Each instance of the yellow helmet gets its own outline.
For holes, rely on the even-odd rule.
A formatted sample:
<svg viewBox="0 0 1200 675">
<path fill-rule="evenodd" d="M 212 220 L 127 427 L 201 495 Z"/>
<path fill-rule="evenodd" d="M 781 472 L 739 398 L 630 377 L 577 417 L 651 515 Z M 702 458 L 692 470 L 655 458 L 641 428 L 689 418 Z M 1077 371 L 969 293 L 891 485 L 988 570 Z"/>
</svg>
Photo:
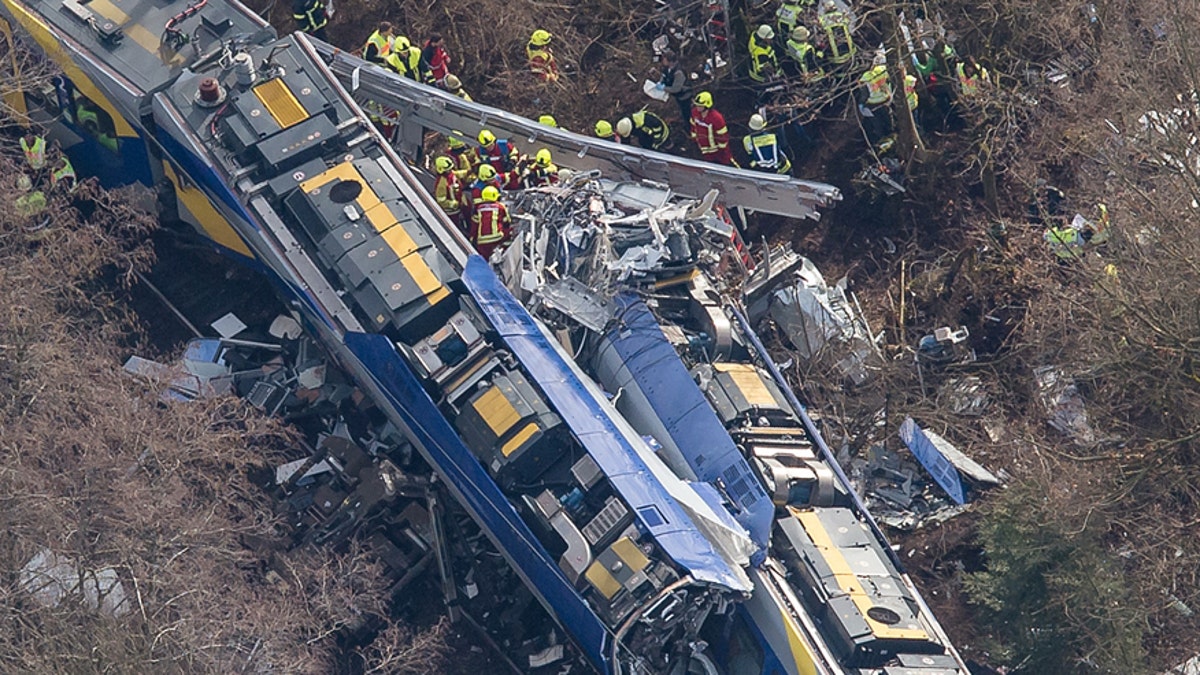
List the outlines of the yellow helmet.
<svg viewBox="0 0 1200 675">
<path fill-rule="evenodd" d="M 447 90 L 452 92 L 456 91 L 462 87 L 462 84 L 459 78 L 453 74 L 448 74 L 444 80 Z"/>
<path fill-rule="evenodd" d="M 500 196 L 500 192 L 498 188 L 489 185 L 481 190 L 481 197 L 484 202 L 494 202 L 498 200 Z"/>
<path fill-rule="evenodd" d="M 613 136 L 614 132 L 612 124 L 608 121 L 603 119 L 596 122 L 594 130 L 597 137 L 604 138 L 609 138 Z"/>
<path fill-rule="evenodd" d="M 485 146 L 491 145 L 496 139 L 495 135 L 487 129 L 484 129 L 479 132 L 477 139 L 480 145 Z"/>
<path fill-rule="evenodd" d="M 535 160 L 538 166 L 543 167 L 549 166 L 552 162 L 552 156 L 550 150 L 545 148 L 542 148 L 536 153 Z"/>
<path fill-rule="evenodd" d="M 558 128 L 557 120 L 551 115 L 547 114 L 544 114 L 538 117 L 538 123 L 549 127 Z"/>
<path fill-rule="evenodd" d="M 791 31 L 791 39 L 798 42 L 807 42 L 811 36 L 810 32 L 805 26 L 798 26 Z"/>
<path fill-rule="evenodd" d="M 616 130 L 618 134 L 624 137 L 627 137 L 631 135 L 633 130 L 633 124 L 630 118 L 626 117 L 622 117 L 618 122 L 616 126 Z"/>
<path fill-rule="evenodd" d="M 444 156 L 438 156 L 434 162 L 435 171 L 439 174 L 443 174 L 453 170 L 455 163 L 451 158 Z"/>
<path fill-rule="evenodd" d="M 713 98 L 710 92 L 706 91 L 701 91 L 693 98 L 693 104 L 700 107 L 708 109 L 712 108 L 713 104 Z"/>
<path fill-rule="evenodd" d="M 392 49 L 396 51 L 406 51 L 411 48 L 411 42 L 406 36 L 398 36 L 394 38 L 392 45 Z"/>
<path fill-rule="evenodd" d="M 481 164 L 477 170 L 477 176 L 480 181 L 489 181 L 495 178 L 497 174 L 496 169 L 489 164 Z"/>
<path fill-rule="evenodd" d="M 456 130 L 452 132 L 452 134 L 447 137 L 447 144 L 450 149 L 460 149 L 466 147 L 466 143 L 461 139 L 462 132 Z"/>
<path fill-rule="evenodd" d="M 552 39 L 552 35 L 548 31 L 541 29 L 537 29 L 532 34 L 530 40 L 530 44 L 534 46 L 544 46 L 550 43 Z"/>
</svg>

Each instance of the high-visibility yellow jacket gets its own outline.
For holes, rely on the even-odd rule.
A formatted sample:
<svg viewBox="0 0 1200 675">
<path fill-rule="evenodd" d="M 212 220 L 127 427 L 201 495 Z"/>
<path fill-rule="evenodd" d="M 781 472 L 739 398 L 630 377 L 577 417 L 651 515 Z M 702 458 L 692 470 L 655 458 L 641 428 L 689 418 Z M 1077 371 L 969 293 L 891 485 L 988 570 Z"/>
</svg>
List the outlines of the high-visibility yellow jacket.
<svg viewBox="0 0 1200 675">
<path fill-rule="evenodd" d="M 773 73 L 778 69 L 777 57 L 773 46 L 768 42 L 759 40 L 757 34 L 752 34 L 749 41 L 750 66 L 749 73 L 751 78 L 759 82 L 765 82 L 768 72 Z"/>
<path fill-rule="evenodd" d="M 862 75 L 859 80 L 868 90 L 867 105 L 876 106 L 887 103 L 892 98 L 892 91 L 889 80 L 887 68 L 883 65 L 873 67 Z"/>
<path fill-rule="evenodd" d="M 46 161 L 46 154 L 47 144 L 44 138 L 36 135 L 33 144 L 27 144 L 25 138 L 21 136 L 20 145 L 29 167 L 35 170 L 39 170 L 45 167 Z"/>
</svg>

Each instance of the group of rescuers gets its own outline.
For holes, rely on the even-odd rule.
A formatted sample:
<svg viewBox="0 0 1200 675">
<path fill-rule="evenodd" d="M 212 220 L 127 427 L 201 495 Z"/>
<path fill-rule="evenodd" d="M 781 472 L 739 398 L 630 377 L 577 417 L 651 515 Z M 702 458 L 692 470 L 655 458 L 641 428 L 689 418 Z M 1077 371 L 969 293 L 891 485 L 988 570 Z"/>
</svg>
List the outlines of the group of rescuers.
<svg viewBox="0 0 1200 675">
<path fill-rule="evenodd" d="M 555 183 L 558 170 L 548 149 L 540 149 L 531 159 L 521 155 L 513 144 L 485 129 L 478 134 L 478 147 L 468 148 L 460 137 L 450 136 L 447 154 L 435 158 L 437 200 L 485 257 L 511 237 L 511 218 L 500 198 L 504 190 L 526 188 Z M 749 78 L 760 84 L 785 78 L 807 88 L 825 80 L 846 79 L 857 51 L 852 20 L 834 0 L 781 0 L 773 23 L 759 25 L 749 36 Z M 391 22 L 381 21 L 361 49 L 362 58 L 416 81 L 441 88 L 468 101 L 473 100 L 452 70 L 453 63 L 441 34 L 431 33 L 420 47 L 399 33 Z M 671 49 L 658 54 L 661 71 L 658 87 L 676 103 L 703 161 L 738 167 L 725 117 L 715 106 L 712 92 L 694 90 Z M 989 80 L 988 72 L 971 58 L 961 59 L 946 45 L 939 54 L 922 53 L 913 57 L 913 70 L 923 79 L 935 101 L 974 96 Z M 857 79 L 856 94 L 868 139 L 875 144 L 892 131 L 890 108 L 893 93 L 886 63 L 881 52 Z M 770 124 L 764 114 L 754 113 L 748 120 L 749 132 L 741 141 L 750 169 L 786 175 L 792 172 L 790 152 L 782 126 Z M 592 129 L 597 137 L 659 151 L 671 150 L 670 125 L 659 115 L 643 108 L 620 118 L 615 124 L 603 118 Z M 528 71 L 542 83 L 557 83 L 562 76 L 553 48 L 553 34 L 537 28 L 525 44 Z M 294 15 L 301 29 L 321 38 L 332 9 L 325 0 L 295 0 Z M 904 96 L 915 118 L 919 119 L 916 75 L 905 76 Z M 387 112 L 368 103 L 368 114 L 386 133 L 390 131 Z M 541 124 L 559 127 L 552 114 L 539 117 Z"/>
<path fill-rule="evenodd" d="M 77 184 L 77 176 L 68 156 L 63 152 L 56 142 L 50 143 L 40 134 L 28 129 L 18 141 L 25 161 L 24 171 L 16 175 L 14 206 L 19 215 L 31 219 L 43 213 L 47 209 L 48 193 L 62 192 L 69 194 L 74 192 Z"/>
</svg>

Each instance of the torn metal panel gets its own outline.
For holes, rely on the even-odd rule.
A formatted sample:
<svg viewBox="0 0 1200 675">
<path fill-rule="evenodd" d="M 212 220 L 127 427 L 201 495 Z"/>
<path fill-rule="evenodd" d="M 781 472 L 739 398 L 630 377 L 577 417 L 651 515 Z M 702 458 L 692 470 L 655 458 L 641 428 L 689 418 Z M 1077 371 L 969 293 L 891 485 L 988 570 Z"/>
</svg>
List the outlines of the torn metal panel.
<svg viewBox="0 0 1200 675">
<path fill-rule="evenodd" d="M 850 302 L 842 284 L 829 286 L 817 268 L 808 259 L 800 257 L 798 261 L 785 259 L 780 266 L 792 270 L 792 283 L 770 294 L 768 302 L 769 312 L 776 325 L 802 358 L 809 361 L 829 353 L 836 361 L 835 365 L 842 374 L 857 385 L 867 381 L 869 361 L 873 355 L 872 337 L 864 322 Z M 760 285 L 754 291 L 761 295 Z M 778 278 L 768 274 L 767 279 Z M 761 300 L 757 305 L 761 311 Z"/>
<path fill-rule="evenodd" d="M 1037 394 L 1049 416 L 1048 421 L 1050 426 L 1080 443 L 1092 443 L 1098 439 L 1090 423 L 1087 410 L 1073 378 L 1063 373 L 1060 368 L 1052 366 L 1044 366 L 1034 369 L 1034 375 L 1037 387 Z"/>
<path fill-rule="evenodd" d="M 414 82 L 319 41 L 310 40 L 334 73 L 359 101 L 371 100 L 402 111 L 397 123 L 401 129 L 401 150 L 413 158 L 421 154 L 425 129 L 449 135 L 456 131 L 470 135 L 469 142 L 483 127 L 518 142 L 548 148 L 573 170 L 587 171 L 597 169 L 609 178 L 635 181 L 647 179 L 671 185 L 672 190 L 695 199 L 716 188 L 727 205 L 796 218 L 820 218 L 819 210 L 841 199 L 840 191 L 831 185 L 723 166 L 625 145 L 541 125 L 532 120 L 482 104 L 464 101 L 453 94 Z"/>
<path fill-rule="evenodd" d="M 905 419 L 900 428 L 899 434 L 901 439 L 913 454 L 921 463 L 935 480 L 957 504 L 961 505 L 967 502 L 966 490 L 957 469 L 941 454 L 940 450 L 917 425 L 911 417 Z"/>
</svg>

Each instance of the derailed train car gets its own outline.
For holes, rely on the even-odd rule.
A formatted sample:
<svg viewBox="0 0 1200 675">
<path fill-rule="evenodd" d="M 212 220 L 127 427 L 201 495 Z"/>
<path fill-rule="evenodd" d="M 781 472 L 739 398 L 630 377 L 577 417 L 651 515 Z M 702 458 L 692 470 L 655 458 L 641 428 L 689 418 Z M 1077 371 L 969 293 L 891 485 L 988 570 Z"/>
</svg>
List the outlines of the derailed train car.
<svg viewBox="0 0 1200 675">
<path fill-rule="evenodd" d="M 684 673 L 695 668 L 693 654 L 704 650 L 698 634 L 710 617 L 723 614 L 752 589 L 743 568 L 750 545 L 733 519 L 673 475 L 477 256 L 300 36 L 278 38 L 258 17 L 233 0 L 204 0 L 194 5 L 127 0 L 4 2 L 4 13 L 64 69 L 54 95 L 30 91 L 22 101 L 30 117 L 56 129 L 68 152 L 83 158 L 103 144 L 110 178 L 144 179 L 161 189 L 164 218 L 189 224 L 224 250 L 267 272 L 306 329 L 415 447 L 589 664 L 599 672 Z M 79 124 L 83 108 L 102 125 Z"/>
<path fill-rule="evenodd" d="M 515 247 L 497 261 L 515 287 L 528 290 L 526 302 L 569 340 L 580 363 L 614 397 L 618 409 L 638 432 L 654 438 L 666 463 L 681 477 L 717 490 L 731 515 L 744 525 L 759 548 L 747 570 L 756 588 L 731 616 L 711 622 L 704 634 L 713 646 L 714 668 L 758 675 L 829 673 L 864 675 L 966 675 L 966 667 L 833 458 L 812 421 L 777 368 L 740 307 L 753 306 L 778 283 L 786 283 L 802 259 L 794 254 L 776 255 L 749 276 L 724 273 L 742 257 L 725 233 L 730 227 L 719 211 L 702 203 L 674 200 L 661 188 L 609 183 L 584 177 L 560 187 L 527 192 L 516 201 L 525 218 Z"/>
</svg>

